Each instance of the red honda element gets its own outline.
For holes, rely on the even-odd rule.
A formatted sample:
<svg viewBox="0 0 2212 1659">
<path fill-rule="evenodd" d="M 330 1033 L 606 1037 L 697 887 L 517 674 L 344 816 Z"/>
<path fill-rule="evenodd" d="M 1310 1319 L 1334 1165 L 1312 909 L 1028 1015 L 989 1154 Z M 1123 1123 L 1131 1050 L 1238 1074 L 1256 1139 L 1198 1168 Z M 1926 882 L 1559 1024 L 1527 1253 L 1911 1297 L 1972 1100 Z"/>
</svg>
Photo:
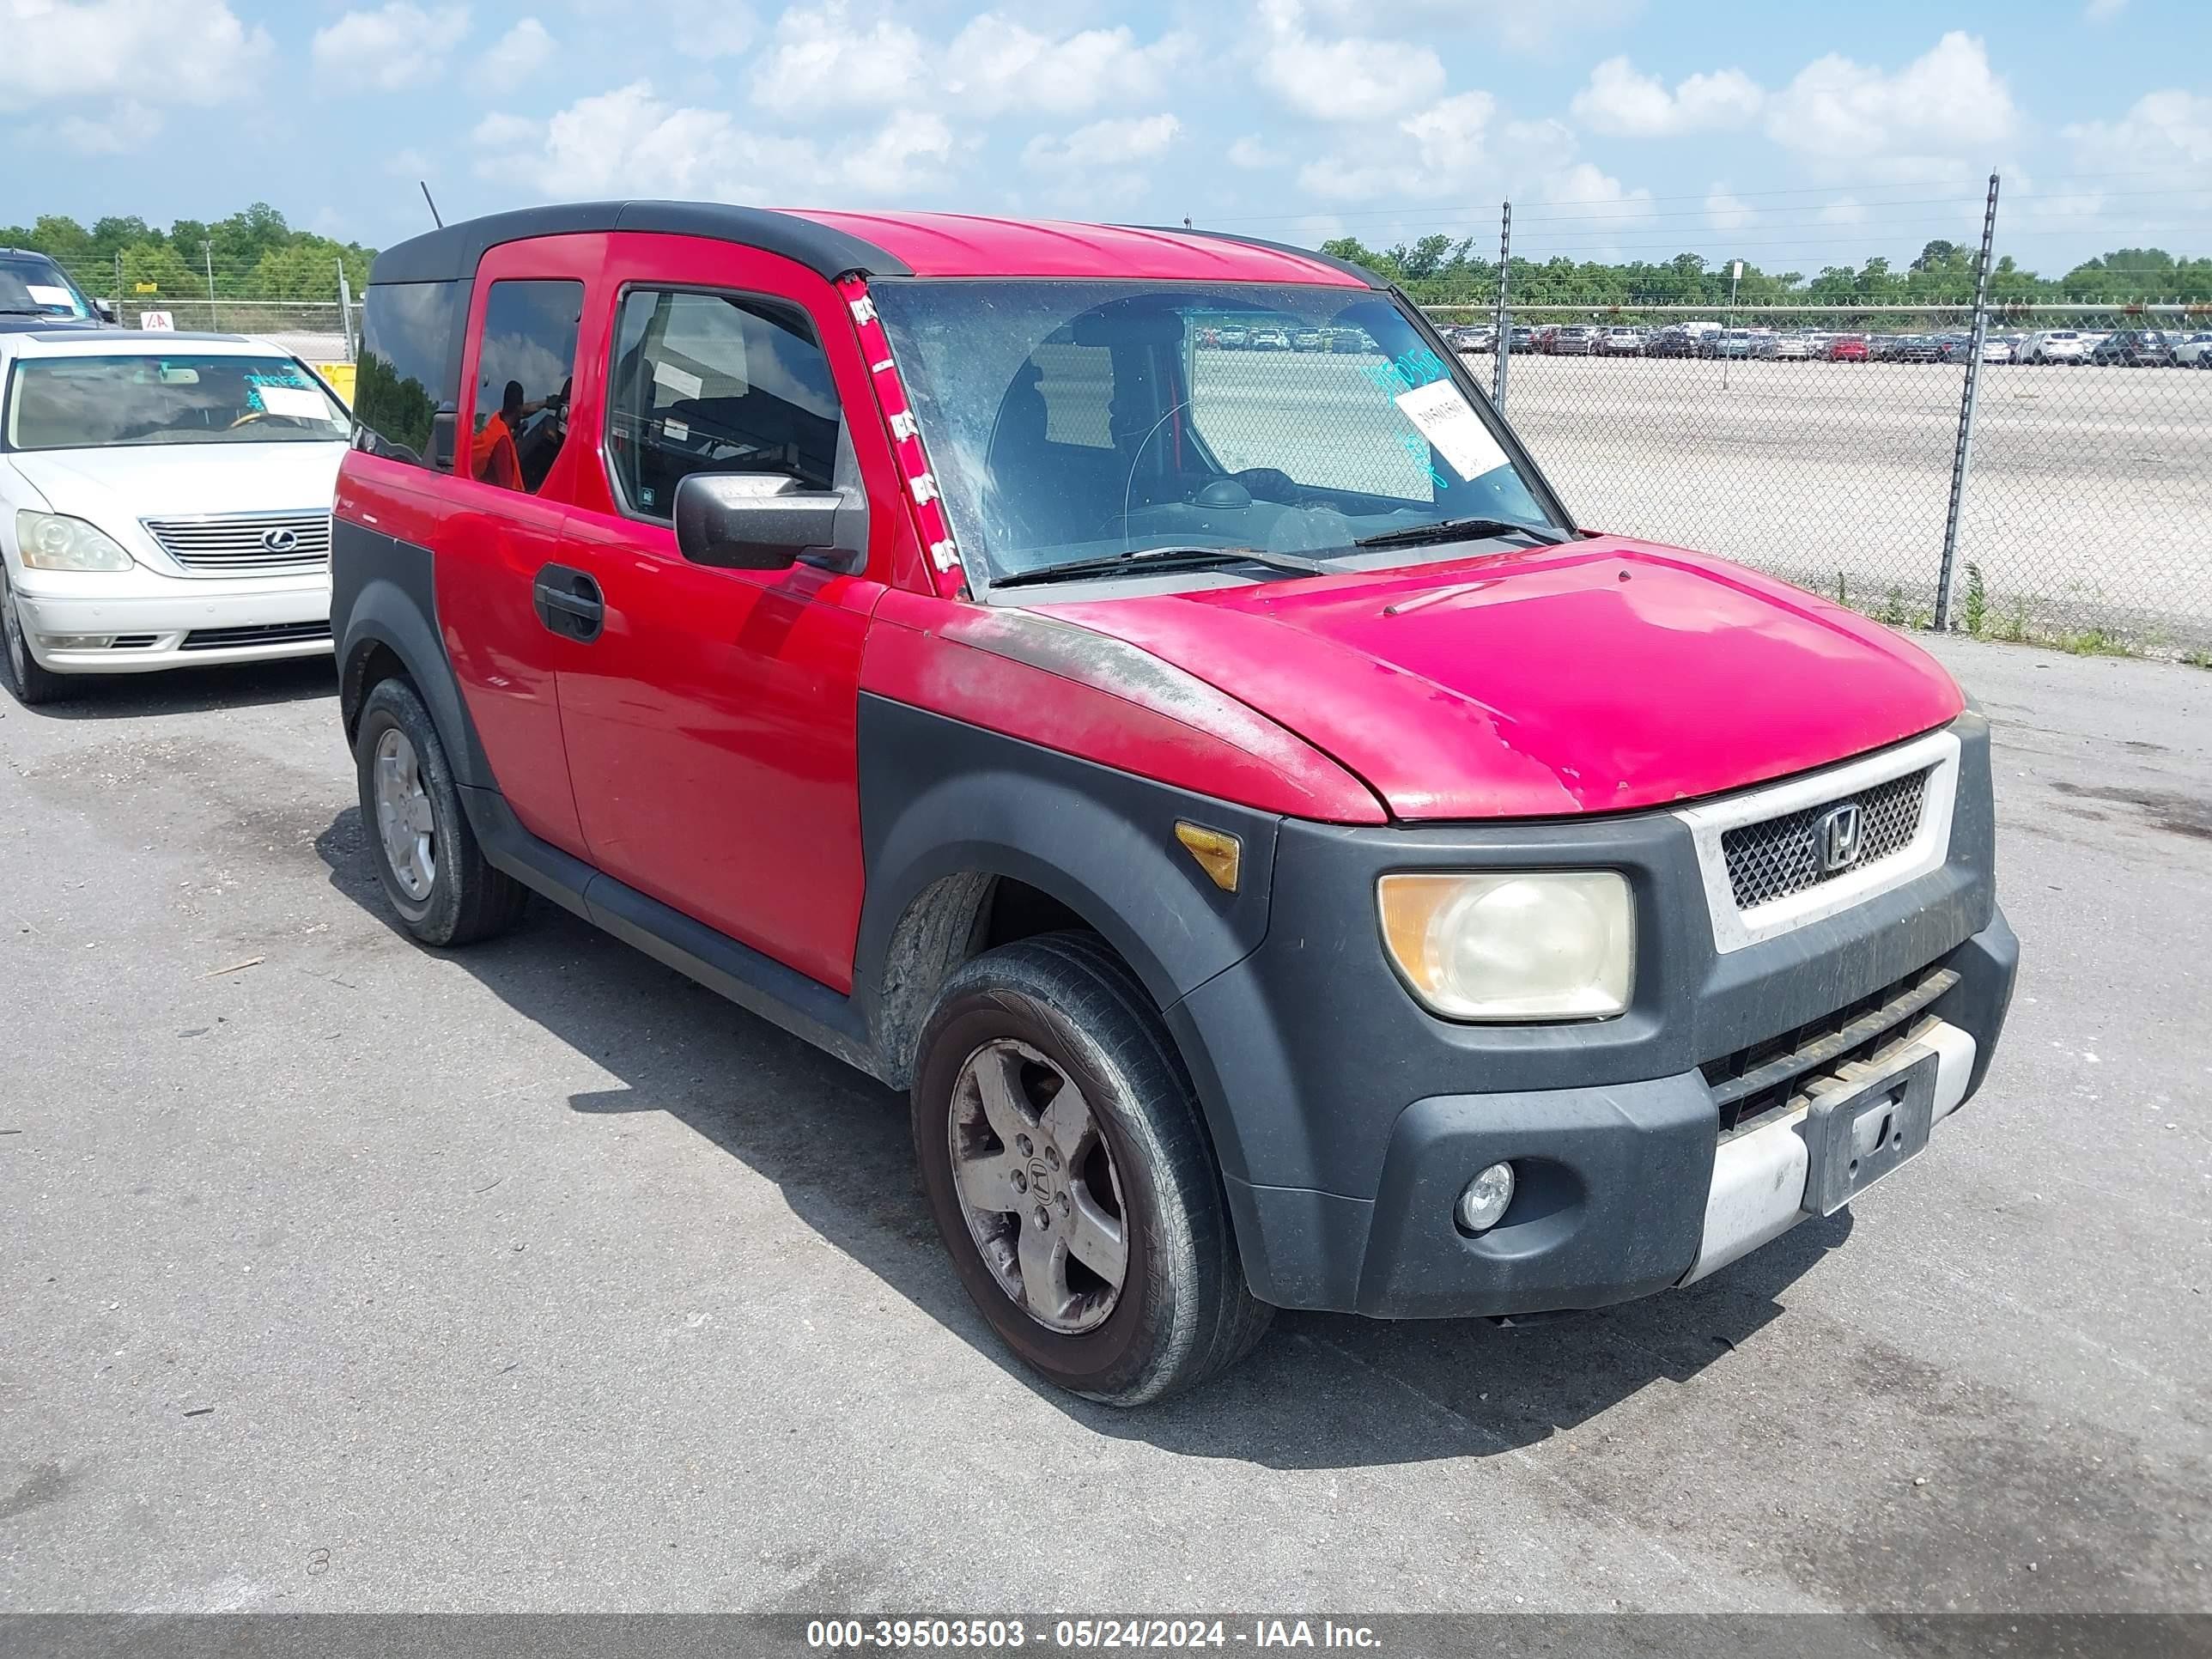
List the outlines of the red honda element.
<svg viewBox="0 0 2212 1659">
<path fill-rule="evenodd" d="M 1401 295 L 1318 254 L 1191 232 L 631 202 L 552 207 L 450 227 L 384 252 L 368 291 L 355 441 L 338 484 L 333 582 L 343 714 L 381 884 L 409 930 L 440 947 L 497 933 L 535 890 L 910 1095 L 928 1200 L 968 1291 L 1012 1348 L 1057 1384 L 1125 1405 L 1199 1382 L 1250 1349 L 1278 1306 L 1400 1316 L 1520 1314 L 1612 1304 L 1702 1278 L 1911 1160 L 1982 1080 L 2008 1005 L 2017 948 L 1995 903 L 1988 726 L 1938 665 L 1899 637 L 1814 595 L 1698 554 L 1583 530 L 1465 371 Z M 1328 346 L 1260 353 L 1222 343 L 1264 333 Z"/>
</svg>

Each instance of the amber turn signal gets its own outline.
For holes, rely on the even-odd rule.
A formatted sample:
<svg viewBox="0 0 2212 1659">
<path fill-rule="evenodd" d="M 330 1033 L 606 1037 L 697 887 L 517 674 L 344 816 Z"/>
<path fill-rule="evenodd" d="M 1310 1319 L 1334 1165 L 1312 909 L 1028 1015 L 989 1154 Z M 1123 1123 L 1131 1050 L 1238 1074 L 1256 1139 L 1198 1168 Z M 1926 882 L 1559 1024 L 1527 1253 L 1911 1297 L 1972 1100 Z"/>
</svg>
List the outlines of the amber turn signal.
<svg viewBox="0 0 2212 1659">
<path fill-rule="evenodd" d="M 1231 894 L 1237 890 L 1241 860 L 1241 840 L 1235 836 L 1185 821 L 1177 821 L 1175 831 L 1177 839 L 1218 888 Z"/>
</svg>

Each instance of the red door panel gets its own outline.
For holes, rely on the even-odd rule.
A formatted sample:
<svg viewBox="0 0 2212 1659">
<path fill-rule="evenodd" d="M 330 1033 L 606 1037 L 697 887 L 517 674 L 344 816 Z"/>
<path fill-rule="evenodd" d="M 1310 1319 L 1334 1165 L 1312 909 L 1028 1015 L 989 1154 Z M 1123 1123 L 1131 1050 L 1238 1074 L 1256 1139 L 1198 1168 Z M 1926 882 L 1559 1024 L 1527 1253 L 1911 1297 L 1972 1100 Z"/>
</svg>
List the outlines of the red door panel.
<svg viewBox="0 0 2212 1659">
<path fill-rule="evenodd" d="M 575 428 L 605 434 L 605 395 L 618 301 L 624 285 L 708 288 L 776 299 L 806 311 L 827 356 L 871 497 L 869 574 L 839 574 L 803 564 L 776 572 L 739 572 L 693 566 L 679 556 L 672 528 L 621 513 L 606 473 L 604 438 L 575 483 L 561 560 L 595 581 L 605 609 L 597 639 L 556 641 L 562 722 L 588 859 L 612 876 L 837 990 L 848 992 L 864 881 L 858 807 L 856 726 L 861 648 L 902 518 L 887 441 L 845 307 L 826 281 L 775 256 L 694 238 L 620 235 L 611 239 L 605 281 L 586 305 Z"/>
<path fill-rule="evenodd" d="M 555 674 L 557 640 L 539 619 L 532 592 L 538 571 L 560 556 L 563 525 L 583 449 L 575 426 L 535 495 L 472 478 L 469 461 L 481 340 L 489 286 L 501 280 L 570 280 L 585 283 L 586 319 L 609 238 L 597 234 L 545 238 L 493 247 L 482 258 L 470 305 L 457 424 L 457 466 L 443 494 L 447 503 L 437 544 L 437 595 L 440 626 L 465 701 L 504 796 L 526 829 L 579 857 L 586 854 L 563 741 Z"/>
</svg>

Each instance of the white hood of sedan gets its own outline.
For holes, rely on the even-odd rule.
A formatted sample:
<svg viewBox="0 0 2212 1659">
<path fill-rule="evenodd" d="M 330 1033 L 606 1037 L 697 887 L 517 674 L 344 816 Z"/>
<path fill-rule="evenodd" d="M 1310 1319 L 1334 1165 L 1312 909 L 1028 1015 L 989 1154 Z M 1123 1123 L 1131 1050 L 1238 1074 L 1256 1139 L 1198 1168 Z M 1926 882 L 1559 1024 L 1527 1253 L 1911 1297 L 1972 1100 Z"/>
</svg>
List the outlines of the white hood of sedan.
<svg viewBox="0 0 2212 1659">
<path fill-rule="evenodd" d="M 344 441 L 291 441 L 133 446 L 9 453 L 4 461 L 44 496 L 49 510 L 88 520 L 112 535 L 137 530 L 139 519 L 186 515 L 331 509 Z"/>
</svg>

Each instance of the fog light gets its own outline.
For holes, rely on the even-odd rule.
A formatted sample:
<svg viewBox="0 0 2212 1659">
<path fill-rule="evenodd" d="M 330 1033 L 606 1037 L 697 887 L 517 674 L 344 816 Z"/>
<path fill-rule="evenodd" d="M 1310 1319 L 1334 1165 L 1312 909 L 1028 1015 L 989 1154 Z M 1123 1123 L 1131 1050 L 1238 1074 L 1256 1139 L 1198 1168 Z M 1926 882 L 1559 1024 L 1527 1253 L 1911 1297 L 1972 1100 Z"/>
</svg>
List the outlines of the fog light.
<svg viewBox="0 0 2212 1659">
<path fill-rule="evenodd" d="M 92 635 L 49 635 L 42 636 L 42 642 L 47 649 L 61 651 L 84 650 L 104 650 L 111 646 L 113 636 Z"/>
<path fill-rule="evenodd" d="M 1479 1233 L 1492 1228 L 1500 1220 L 1511 1202 L 1515 1189 L 1515 1176 L 1510 1164 L 1498 1163 L 1485 1168 L 1466 1186 L 1456 1204 L 1455 1213 L 1459 1226 L 1471 1233 Z"/>
</svg>

